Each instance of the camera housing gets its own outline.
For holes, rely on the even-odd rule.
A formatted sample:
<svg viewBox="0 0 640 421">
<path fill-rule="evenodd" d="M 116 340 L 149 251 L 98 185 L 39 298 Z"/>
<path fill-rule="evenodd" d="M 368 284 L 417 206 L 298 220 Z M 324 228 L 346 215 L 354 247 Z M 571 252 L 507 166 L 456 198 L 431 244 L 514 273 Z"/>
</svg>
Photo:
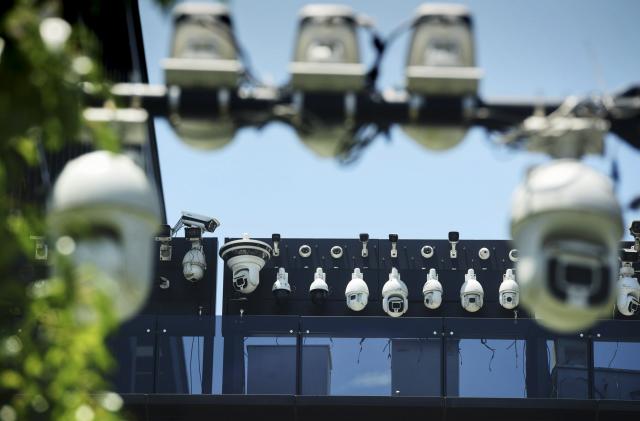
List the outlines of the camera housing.
<svg viewBox="0 0 640 421">
<path fill-rule="evenodd" d="M 427 280 L 424 285 L 422 291 L 424 299 L 424 304 L 426 308 L 433 309 L 438 309 L 441 305 L 442 302 L 443 288 L 440 282 L 439 282 L 437 273 L 435 268 L 431 268 L 428 273 Z"/>
<path fill-rule="evenodd" d="M 182 211 L 182 215 L 180 221 L 181 224 L 187 227 L 196 227 L 208 232 L 212 233 L 220 226 L 220 222 L 215 218 L 202 215 L 198 214 L 192 212 Z"/>
<path fill-rule="evenodd" d="M 156 189 L 140 167 L 129 156 L 103 151 L 98 151 L 85 154 L 68 162 L 56 181 L 49 201 L 47 221 L 50 237 L 55 241 L 63 237 L 69 237 L 76 246 L 67 253 L 58 250 L 58 257 L 68 257 L 75 266 L 79 279 L 85 280 L 106 295 L 110 300 L 116 317 L 122 321 L 130 318 L 140 310 L 146 301 L 153 284 L 153 253 L 155 249 L 152 239 L 158 230 L 160 219 L 160 206 Z"/>
<path fill-rule="evenodd" d="M 291 289 L 290 285 L 288 281 L 288 274 L 284 268 L 280 267 L 278 271 L 276 280 L 272 287 L 272 292 L 275 299 L 278 304 L 284 304 L 288 299 L 291 293 Z"/>
<path fill-rule="evenodd" d="M 482 309 L 484 293 L 483 288 L 479 281 L 477 281 L 475 273 L 473 269 L 469 269 L 465 275 L 465 281 L 460 290 L 460 294 L 461 304 L 464 309 L 469 312 L 476 312 Z"/>
<path fill-rule="evenodd" d="M 618 277 L 619 264 L 618 259 L 619 241 L 623 232 L 621 210 L 613 190 L 611 180 L 583 163 L 572 159 L 559 159 L 540 165 L 530 170 L 524 181 L 514 192 L 512 204 L 511 232 L 514 244 L 519 251 L 517 269 L 522 305 L 535 315 L 539 323 L 551 329 L 561 332 L 574 332 L 585 329 L 594 324 L 599 317 L 608 317 L 615 301 L 615 281 Z"/>
<path fill-rule="evenodd" d="M 233 286 L 236 291 L 245 294 L 253 293 L 259 284 L 259 273 L 269 259 L 271 258 L 272 250 L 271 246 L 264 242 L 250 238 L 246 232 L 241 239 L 229 241 L 220 248 L 219 255 L 224 260 L 233 273 Z"/>
<path fill-rule="evenodd" d="M 355 268 L 351 280 L 347 285 L 345 291 L 345 297 L 348 308 L 354 311 L 360 311 L 364 309 L 368 302 L 369 290 L 367 285 L 359 268 Z"/>
<path fill-rule="evenodd" d="M 631 262 L 623 262 L 621 268 L 617 287 L 618 291 L 618 296 L 616 302 L 616 306 L 620 314 L 627 316 L 634 316 L 640 307 L 640 284 L 635 274 L 633 266 Z"/>
<path fill-rule="evenodd" d="M 427 258 L 431 258 L 434 254 L 434 247 L 430 245 L 425 245 L 421 248 L 420 252 L 423 257 L 429 259 Z"/>
<path fill-rule="evenodd" d="M 518 306 L 519 302 L 519 287 L 516 281 L 514 273 L 512 269 L 507 269 L 503 276 L 503 280 L 499 287 L 499 302 L 502 307 L 509 310 L 513 309 Z"/>
<path fill-rule="evenodd" d="M 309 292 L 310 298 L 313 304 L 318 305 L 323 305 L 327 298 L 329 292 L 329 288 L 326 282 L 326 275 L 321 268 L 317 268 L 314 276 L 314 280 L 311 284 L 309 288 Z"/>
<path fill-rule="evenodd" d="M 182 260 L 183 270 L 183 274 L 186 279 L 191 282 L 195 282 L 200 281 L 203 277 L 207 267 L 201 238 L 202 234 L 202 229 L 198 227 L 190 227 L 185 229 L 185 238 L 191 242 L 191 248 L 185 255 Z"/>
<path fill-rule="evenodd" d="M 384 312 L 393 317 L 399 317 L 408 311 L 408 289 L 405 283 L 400 278 L 400 274 L 396 268 L 392 268 L 388 281 L 384 284 L 382 289 L 383 307 Z"/>
</svg>

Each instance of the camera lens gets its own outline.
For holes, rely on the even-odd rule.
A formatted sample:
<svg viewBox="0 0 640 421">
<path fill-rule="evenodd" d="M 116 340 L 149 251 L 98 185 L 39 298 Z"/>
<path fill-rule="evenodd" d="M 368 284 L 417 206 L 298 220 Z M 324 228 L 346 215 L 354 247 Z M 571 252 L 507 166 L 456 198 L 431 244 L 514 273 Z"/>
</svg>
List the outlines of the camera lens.
<svg viewBox="0 0 640 421">
<path fill-rule="evenodd" d="M 311 254 L 311 247 L 307 245 L 302 245 L 299 249 L 299 255 L 302 257 L 309 257 Z"/>
<path fill-rule="evenodd" d="M 469 303 L 474 303 L 476 302 L 476 298 L 474 297 L 470 297 L 468 300 Z"/>
<path fill-rule="evenodd" d="M 512 298 L 511 296 L 507 296 L 506 299 L 507 302 L 510 303 L 511 303 L 513 299 Z"/>
<path fill-rule="evenodd" d="M 432 246 L 426 245 L 421 248 L 421 255 L 425 258 L 430 258 L 433 254 L 434 251 Z"/>
</svg>

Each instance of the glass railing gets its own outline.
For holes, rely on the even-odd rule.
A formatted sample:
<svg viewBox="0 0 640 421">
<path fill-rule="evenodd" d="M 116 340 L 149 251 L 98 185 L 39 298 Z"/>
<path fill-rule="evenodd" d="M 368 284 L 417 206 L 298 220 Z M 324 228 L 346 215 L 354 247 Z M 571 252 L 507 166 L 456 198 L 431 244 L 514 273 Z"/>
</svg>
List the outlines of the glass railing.
<svg viewBox="0 0 640 421">
<path fill-rule="evenodd" d="M 640 400 L 640 321 L 607 321 L 589 331 L 568 335 L 557 335 L 541 328 L 532 320 L 457 318 L 314 317 L 280 316 L 227 316 L 215 318 L 186 316 L 142 316 L 125 325 L 109 343 L 120 368 L 112 376 L 115 387 L 122 393 L 229 394 L 257 394 L 351 396 L 428 396 L 512 398 L 550 398 Z"/>
</svg>

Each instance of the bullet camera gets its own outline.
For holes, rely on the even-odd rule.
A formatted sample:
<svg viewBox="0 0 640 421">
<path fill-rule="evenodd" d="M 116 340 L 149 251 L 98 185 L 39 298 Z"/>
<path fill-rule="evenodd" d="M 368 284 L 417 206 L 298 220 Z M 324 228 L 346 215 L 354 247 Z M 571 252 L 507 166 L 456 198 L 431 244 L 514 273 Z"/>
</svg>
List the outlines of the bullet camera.
<svg viewBox="0 0 640 421">
<path fill-rule="evenodd" d="M 399 317 L 408 311 L 408 289 L 405 283 L 401 281 L 399 271 L 393 267 L 388 280 L 383 286 L 382 292 L 383 302 L 383 308 L 384 312 L 393 317 Z"/>
<path fill-rule="evenodd" d="M 476 312 L 482 308 L 483 304 L 483 299 L 484 293 L 482 285 L 477 281 L 475 273 L 473 269 L 468 269 L 467 274 L 465 274 L 465 281 L 460 290 L 460 294 L 461 304 L 464 309 L 469 312 Z"/>
<path fill-rule="evenodd" d="M 309 293 L 312 303 L 316 305 L 321 305 L 325 302 L 328 295 L 329 290 L 328 285 L 326 282 L 326 275 L 321 268 L 317 268 L 314 276 L 314 280 L 311 284 L 309 289 Z"/>
<path fill-rule="evenodd" d="M 264 242 L 252 239 L 245 233 L 241 239 L 229 241 L 221 247 L 219 254 L 226 263 L 232 272 L 233 286 L 236 291 L 245 294 L 251 293 L 256 289 L 259 284 L 259 273 L 266 263 L 271 257 L 272 250 L 271 246 Z"/>
<path fill-rule="evenodd" d="M 48 230 L 54 241 L 62 237 L 69 237 L 76 246 L 68 250 L 56 250 L 60 255 L 67 255 L 75 267 L 79 278 L 87 281 L 105 294 L 110 299 L 116 317 L 120 320 L 128 319 L 138 312 L 145 302 L 153 284 L 152 278 L 154 245 L 152 240 L 158 229 L 160 220 L 160 207 L 156 190 L 143 171 L 130 157 L 105 151 L 96 151 L 81 156 L 68 162 L 59 176 L 53 188 L 48 207 Z"/>
<path fill-rule="evenodd" d="M 524 181 L 513 193 L 511 231 L 514 244 L 519 251 L 517 270 L 522 303 L 546 327 L 563 332 L 575 332 L 589 327 L 599 318 L 609 315 L 615 299 L 615 281 L 618 277 L 618 248 L 623 229 L 620 207 L 616 199 L 610 179 L 576 160 L 562 159 L 540 165 L 529 171 Z"/>
<path fill-rule="evenodd" d="M 432 268 L 428 271 L 427 280 L 424 285 L 422 291 L 424 299 L 424 306 L 430 309 L 435 309 L 439 308 L 442 302 L 442 298 L 443 290 L 442 286 L 438 279 L 436 269 Z"/>
<path fill-rule="evenodd" d="M 519 287 L 515 279 L 515 275 L 512 269 L 507 269 L 503 276 L 503 280 L 499 287 L 499 302 L 502 307 L 506 309 L 513 309 L 518 306 L 519 302 Z"/>
<path fill-rule="evenodd" d="M 633 262 L 637 262 L 638 257 L 634 249 L 632 253 L 625 253 L 620 271 L 617 288 L 618 294 L 616 305 L 617 308 L 620 313 L 626 316 L 632 316 L 637 312 L 640 305 L 640 285 L 634 271 Z"/>
<path fill-rule="evenodd" d="M 201 230 L 213 233 L 220 225 L 220 223 L 216 218 L 210 217 L 198 214 L 192 212 L 182 211 L 182 215 L 176 226 L 172 229 L 174 233 L 178 231 L 182 226 L 200 228 Z"/>
<path fill-rule="evenodd" d="M 355 268 L 351 280 L 347 285 L 345 291 L 345 295 L 348 308 L 354 311 L 360 311 L 364 309 L 368 302 L 369 290 L 367 285 L 359 268 Z"/>
<path fill-rule="evenodd" d="M 202 279 L 207 267 L 201 239 L 202 232 L 201 228 L 195 227 L 190 227 L 185 229 L 185 238 L 191 242 L 191 248 L 185 255 L 182 262 L 183 268 L 183 276 L 189 281 L 196 282 Z"/>
<path fill-rule="evenodd" d="M 291 289 L 290 285 L 288 281 L 288 274 L 282 266 L 278 271 L 277 277 L 272 287 L 272 292 L 278 304 L 282 304 L 287 301 L 291 293 Z"/>
</svg>

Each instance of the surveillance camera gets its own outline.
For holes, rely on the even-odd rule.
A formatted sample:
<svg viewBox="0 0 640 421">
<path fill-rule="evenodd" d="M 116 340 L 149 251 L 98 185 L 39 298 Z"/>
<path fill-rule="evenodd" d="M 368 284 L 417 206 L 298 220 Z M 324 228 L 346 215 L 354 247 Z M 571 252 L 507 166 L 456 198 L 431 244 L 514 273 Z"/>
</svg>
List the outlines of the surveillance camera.
<svg viewBox="0 0 640 421">
<path fill-rule="evenodd" d="M 421 248 L 421 254 L 424 258 L 428 258 L 427 259 L 432 257 L 434 253 L 434 249 L 433 247 L 429 245 L 426 245 Z"/>
<path fill-rule="evenodd" d="M 623 262 L 618 281 L 618 296 L 616 306 L 620 313 L 626 316 L 634 316 L 640 306 L 640 285 L 637 278 L 633 276 L 635 275 L 632 263 L 627 262 Z"/>
<path fill-rule="evenodd" d="M 226 261 L 227 266 L 232 270 L 232 276 L 233 286 L 236 291 L 244 294 L 248 294 L 254 291 L 257 287 L 259 283 L 259 273 L 271 256 L 272 248 L 267 243 L 257 240 L 251 239 L 248 234 L 244 234 L 242 239 L 234 240 L 228 242 L 221 247 L 219 254 L 222 259 Z"/>
<path fill-rule="evenodd" d="M 355 268 L 351 280 L 347 285 L 345 291 L 345 295 L 348 308 L 354 311 L 360 311 L 364 309 L 368 302 L 369 290 L 367 285 L 359 268 Z"/>
<path fill-rule="evenodd" d="M 503 276 L 503 280 L 499 287 L 499 301 L 500 305 L 506 309 L 513 309 L 518 306 L 519 302 L 519 287 L 515 279 L 515 275 L 512 269 L 507 269 Z"/>
<path fill-rule="evenodd" d="M 422 291 L 424 298 L 424 306 L 430 309 L 435 309 L 439 308 L 442 302 L 442 298 L 443 290 L 442 286 L 438 279 L 436 269 L 432 268 L 428 271 L 427 280 L 424 285 Z"/>
<path fill-rule="evenodd" d="M 480 259 L 485 260 L 489 259 L 491 254 L 489 249 L 485 247 L 484 247 L 479 250 L 478 255 Z"/>
<path fill-rule="evenodd" d="M 304 244 L 300 246 L 298 252 L 301 257 L 306 258 L 310 256 L 312 252 L 311 246 Z"/>
<path fill-rule="evenodd" d="M 460 290 L 461 305 L 467 312 L 476 312 L 482 308 L 483 304 L 483 299 L 484 293 L 482 285 L 477 281 L 475 273 L 473 269 L 469 269 L 465 275 L 465 281 Z"/>
<path fill-rule="evenodd" d="M 343 251 L 342 247 L 336 245 L 336 246 L 331 247 L 330 252 L 332 258 L 337 259 L 341 258 L 343 255 Z"/>
<path fill-rule="evenodd" d="M 618 276 L 618 249 L 623 230 L 621 211 L 610 179 L 586 165 L 572 159 L 560 159 L 543 164 L 529 171 L 525 180 L 515 191 L 512 204 L 511 232 L 514 244 L 519 251 L 517 269 L 522 305 L 535 315 L 540 323 L 551 329 L 562 332 L 573 332 L 587 328 L 596 322 L 598 318 L 608 316 L 615 301 L 615 281 Z"/>
<path fill-rule="evenodd" d="M 511 249 L 509 252 L 508 256 L 511 262 L 517 262 L 519 258 L 519 251 L 516 249 Z"/>
<path fill-rule="evenodd" d="M 408 289 L 405 283 L 401 281 L 399 271 L 393 267 L 388 280 L 383 286 L 382 292 L 383 302 L 383 310 L 389 315 L 393 317 L 398 317 L 404 314 L 408 309 Z"/>
<path fill-rule="evenodd" d="M 317 268 L 314 276 L 314 280 L 311 284 L 309 290 L 310 297 L 313 304 L 318 305 L 322 305 L 326 301 L 328 294 L 329 290 L 328 285 L 326 282 L 326 275 L 321 268 Z"/>
<path fill-rule="evenodd" d="M 191 212 L 182 211 L 181 221 L 184 226 L 191 227 L 196 227 L 200 228 L 205 231 L 213 233 L 218 226 L 220 226 L 220 222 L 216 219 L 212 217 L 201 215 Z"/>
<path fill-rule="evenodd" d="M 291 293 L 291 289 L 290 285 L 288 281 L 288 274 L 282 266 L 278 271 L 277 278 L 272 287 L 272 292 L 278 304 L 283 304 L 289 297 Z"/>
<path fill-rule="evenodd" d="M 632 222 L 629 229 L 630 234 L 634 237 L 640 237 L 640 220 L 634 220 L 636 221 L 632 221 Z"/>
<path fill-rule="evenodd" d="M 207 266 L 206 263 L 202 242 L 199 240 L 192 240 L 192 247 L 185 255 L 182 261 L 184 278 L 189 281 L 196 282 L 202 279 Z"/>
<path fill-rule="evenodd" d="M 130 318 L 142 308 L 153 285 L 153 253 L 155 249 L 151 240 L 158 230 L 160 219 L 160 207 L 156 190 L 143 171 L 130 157 L 105 151 L 96 151 L 81 156 L 68 162 L 56 181 L 49 201 L 48 218 L 49 236 L 55 240 L 68 236 L 76 246 L 71 250 L 58 250 L 58 255 L 67 255 L 76 268 L 79 277 L 86 279 L 110 299 L 116 317 L 121 321 Z"/>
</svg>

